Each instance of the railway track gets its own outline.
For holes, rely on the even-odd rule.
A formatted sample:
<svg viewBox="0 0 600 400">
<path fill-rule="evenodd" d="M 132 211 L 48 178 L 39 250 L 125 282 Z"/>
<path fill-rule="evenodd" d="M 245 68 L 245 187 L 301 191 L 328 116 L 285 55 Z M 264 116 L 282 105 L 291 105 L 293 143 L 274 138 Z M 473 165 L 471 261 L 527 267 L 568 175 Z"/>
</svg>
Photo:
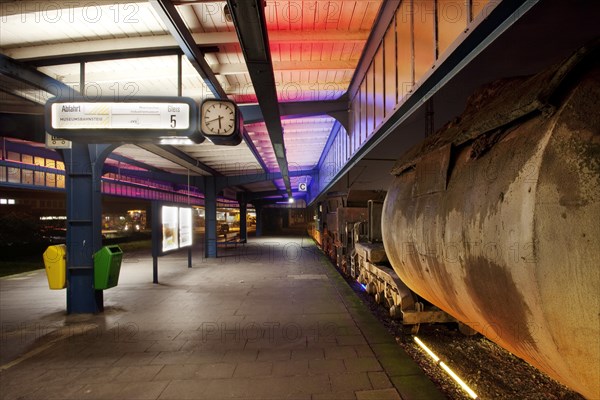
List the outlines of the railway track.
<svg viewBox="0 0 600 400">
<path fill-rule="evenodd" d="M 458 331 L 456 324 L 421 324 L 419 331 L 417 336 L 475 392 L 479 399 L 536 400 L 585 400 L 582 396 L 572 391 L 481 335 L 465 336 Z M 410 331 L 400 320 L 391 318 L 387 309 L 375 301 L 374 297 L 365 292 L 364 288 L 354 280 L 346 278 L 347 282 L 378 319 L 396 339 L 397 343 L 409 354 L 450 400 L 466 400 L 472 398 L 424 351 L 416 344 Z"/>
</svg>

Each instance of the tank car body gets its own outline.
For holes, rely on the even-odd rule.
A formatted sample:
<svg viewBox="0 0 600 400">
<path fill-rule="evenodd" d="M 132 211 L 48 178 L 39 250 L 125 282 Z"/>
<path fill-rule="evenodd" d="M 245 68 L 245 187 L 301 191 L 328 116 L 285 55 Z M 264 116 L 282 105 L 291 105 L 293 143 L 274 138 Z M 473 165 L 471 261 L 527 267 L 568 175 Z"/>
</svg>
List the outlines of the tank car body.
<svg viewBox="0 0 600 400">
<path fill-rule="evenodd" d="M 493 83 L 473 95 L 460 119 L 452 122 L 399 159 L 392 171 L 395 177 L 384 202 L 382 224 L 383 240 L 387 256 L 400 279 L 416 293 L 554 378 L 589 398 L 600 399 L 600 112 L 600 71 L 597 52 L 583 48 L 563 63 L 528 78 L 507 79 Z"/>
</svg>

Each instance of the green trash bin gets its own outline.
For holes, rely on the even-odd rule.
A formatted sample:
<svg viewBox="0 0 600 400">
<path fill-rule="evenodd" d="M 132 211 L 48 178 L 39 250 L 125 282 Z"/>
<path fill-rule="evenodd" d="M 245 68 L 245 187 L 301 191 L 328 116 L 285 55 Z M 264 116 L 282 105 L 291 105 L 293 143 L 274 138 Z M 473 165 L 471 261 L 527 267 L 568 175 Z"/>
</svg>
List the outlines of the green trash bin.
<svg viewBox="0 0 600 400">
<path fill-rule="evenodd" d="M 102 247 L 98 252 L 94 254 L 94 286 L 96 290 L 103 290 L 117 286 L 123 254 L 119 246 L 115 245 Z"/>
</svg>

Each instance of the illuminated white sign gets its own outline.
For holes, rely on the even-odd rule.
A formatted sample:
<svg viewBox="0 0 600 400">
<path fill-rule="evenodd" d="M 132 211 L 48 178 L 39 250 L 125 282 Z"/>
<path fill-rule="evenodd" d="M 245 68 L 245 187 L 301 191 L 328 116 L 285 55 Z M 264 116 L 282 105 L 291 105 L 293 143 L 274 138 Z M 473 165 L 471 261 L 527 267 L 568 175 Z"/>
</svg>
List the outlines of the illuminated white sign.
<svg viewBox="0 0 600 400">
<path fill-rule="evenodd" d="M 179 247 L 184 247 L 191 246 L 193 241 L 192 211 L 192 208 L 179 208 Z"/>
<path fill-rule="evenodd" d="M 187 130 L 190 126 L 190 106 L 186 103 L 119 102 L 68 102 L 60 103 L 51 104 L 51 128 L 56 129 L 70 129 L 75 130 L 90 129 L 173 130 Z"/>
<path fill-rule="evenodd" d="M 161 210 L 162 228 L 162 252 L 165 252 L 185 247 L 191 246 L 193 242 L 193 233 L 192 210 L 191 208 L 182 208 L 171 206 L 162 206 Z"/>
<path fill-rule="evenodd" d="M 178 249 L 179 245 L 178 235 L 179 231 L 178 220 L 178 207 L 163 206 L 161 211 L 162 219 L 162 252 Z"/>
<path fill-rule="evenodd" d="M 305 182 L 301 182 L 300 184 L 299 182 L 298 189 L 300 191 L 307 191 L 307 184 Z"/>
</svg>

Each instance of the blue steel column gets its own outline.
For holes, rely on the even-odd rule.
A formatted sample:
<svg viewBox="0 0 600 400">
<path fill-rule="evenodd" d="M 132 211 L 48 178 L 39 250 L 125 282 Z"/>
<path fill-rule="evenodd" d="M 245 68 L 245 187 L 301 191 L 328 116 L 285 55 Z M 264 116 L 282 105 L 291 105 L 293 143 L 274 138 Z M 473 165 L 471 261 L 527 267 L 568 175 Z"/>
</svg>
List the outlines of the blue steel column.
<svg viewBox="0 0 600 400">
<path fill-rule="evenodd" d="M 102 244 L 101 229 L 101 181 L 102 168 L 105 158 L 112 150 L 113 146 L 105 145 L 73 143 L 72 149 L 63 151 L 66 175 L 67 221 L 67 313 L 94 313 L 103 311 L 103 292 L 94 290 L 94 273 L 93 254 L 100 249 Z"/>
<path fill-rule="evenodd" d="M 242 197 L 239 201 L 240 219 L 240 240 L 243 244 L 247 242 L 247 204 L 245 198 Z"/>
<path fill-rule="evenodd" d="M 217 240 L 216 201 L 217 195 L 216 178 L 212 176 L 208 176 L 204 178 L 205 212 L 205 258 L 217 258 Z"/>
</svg>

